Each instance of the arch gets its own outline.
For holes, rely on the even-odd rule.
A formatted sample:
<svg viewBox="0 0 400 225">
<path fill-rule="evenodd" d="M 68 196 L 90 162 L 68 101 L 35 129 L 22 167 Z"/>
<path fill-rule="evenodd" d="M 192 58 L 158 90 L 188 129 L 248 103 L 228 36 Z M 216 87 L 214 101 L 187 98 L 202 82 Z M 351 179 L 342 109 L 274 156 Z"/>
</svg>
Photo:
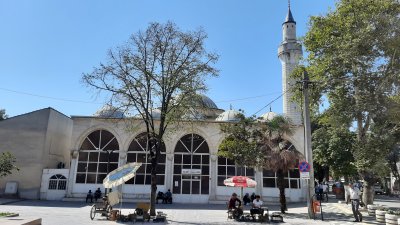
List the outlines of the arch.
<svg viewBox="0 0 400 225">
<path fill-rule="evenodd" d="M 150 153 L 149 142 L 146 131 L 137 135 L 131 142 L 128 149 L 127 154 L 127 163 L 134 162 L 141 162 L 142 166 L 137 170 L 135 177 L 126 182 L 126 184 L 147 185 L 151 185 L 151 168 Z M 161 149 L 157 167 L 157 185 L 164 185 L 165 181 L 165 176 L 166 150 L 164 142 L 162 140 L 161 145 Z"/>
<path fill-rule="evenodd" d="M 111 127 L 107 127 L 103 125 L 95 125 L 83 131 L 77 139 L 74 145 L 74 148 L 79 150 L 82 144 L 89 134 L 93 133 L 94 131 L 101 130 L 105 130 L 109 132 L 116 138 L 118 143 L 121 143 L 120 138 L 120 137 L 116 131 Z"/>
<path fill-rule="evenodd" d="M 183 194 L 198 195 L 209 194 L 210 161 L 210 154 L 209 145 L 203 137 L 195 133 L 191 133 L 183 136 L 179 139 L 175 146 L 174 153 L 173 183 L 173 193 L 178 194 Z"/>
<path fill-rule="evenodd" d="M 51 190 L 66 190 L 67 179 L 64 175 L 58 174 L 51 176 L 49 180 L 48 189 Z"/>
<path fill-rule="evenodd" d="M 118 167 L 119 153 L 119 144 L 116 138 L 110 131 L 103 129 L 97 129 L 88 134 L 81 143 L 78 154 L 77 160 L 78 162 L 75 183 L 102 183 L 107 174 Z"/>
</svg>

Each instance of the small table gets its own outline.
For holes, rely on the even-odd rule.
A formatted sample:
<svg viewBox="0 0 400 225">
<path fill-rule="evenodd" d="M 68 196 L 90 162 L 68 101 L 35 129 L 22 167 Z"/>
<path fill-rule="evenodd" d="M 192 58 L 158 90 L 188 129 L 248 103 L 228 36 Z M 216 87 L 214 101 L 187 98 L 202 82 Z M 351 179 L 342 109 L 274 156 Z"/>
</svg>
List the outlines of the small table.
<svg viewBox="0 0 400 225">
<path fill-rule="evenodd" d="M 273 212 L 271 215 L 271 220 L 269 221 L 274 222 L 283 222 L 283 218 L 281 214 L 282 213 L 277 212 Z"/>
</svg>

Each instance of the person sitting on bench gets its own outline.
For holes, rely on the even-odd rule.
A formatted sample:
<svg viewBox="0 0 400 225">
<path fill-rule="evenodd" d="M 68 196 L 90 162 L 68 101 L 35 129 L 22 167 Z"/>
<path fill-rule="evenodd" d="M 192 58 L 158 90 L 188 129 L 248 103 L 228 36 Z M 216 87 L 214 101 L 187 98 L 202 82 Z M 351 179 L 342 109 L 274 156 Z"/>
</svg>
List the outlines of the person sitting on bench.
<svg viewBox="0 0 400 225">
<path fill-rule="evenodd" d="M 156 202 L 156 204 L 158 204 L 158 200 L 161 199 L 163 203 L 164 201 L 164 193 L 160 191 L 157 193 Z"/>
<path fill-rule="evenodd" d="M 169 188 L 168 190 L 164 195 L 164 199 L 163 203 L 167 204 L 168 203 L 172 204 L 172 194 Z"/>
<path fill-rule="evenodd" d="M 86 204 L 90 198 L 91 203 L 93 203 L 93 195 L 91 190 L 89 190 L 89 192 L 87 193 L 86 200 Z"/>
<path fill-rule="evenodd" d="M 100 189 L 99 187 L 95 192 L 94 194 L 95 202 L 97 202 L 97 200 L 101 198 L 102 194 L 101 190 Z"/>
<path fill-rule="evenodd" d="M 243 198 L 243 204 L 246 205 L 251 203 L 251 199 L 250 198 L 249 193 L 246 193 L 244 197 Z"/>
<path fill-rule="evenodd" d="M 252 205 L 252 209 L 250 209 L 250 213 L 253 218 L 254 214 L 263 215 L 264 211 L 261 207 L 262 207 L 263 203 L 262 199 L 261 201 L 260 199 L 260 195 L 256 195 L 256 197 L 253 201 Z"/>
</svg>

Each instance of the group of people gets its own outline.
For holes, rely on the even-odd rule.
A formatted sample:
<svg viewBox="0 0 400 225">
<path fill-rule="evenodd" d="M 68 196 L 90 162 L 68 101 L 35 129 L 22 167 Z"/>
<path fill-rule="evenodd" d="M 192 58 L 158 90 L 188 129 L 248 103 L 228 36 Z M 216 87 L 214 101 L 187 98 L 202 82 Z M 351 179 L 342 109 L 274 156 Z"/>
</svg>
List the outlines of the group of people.
<svg viewBox="0 0 400 225">
<path fill-rule="evenodd" d="M 101 190 L 100 189 L 99 187 L 95 192 L 93 196 L 93 194 L 91 190 L 88 191 L 86 198 L 86 203 L 87 203 L 89 199 L 91 203 L 93 203 L 93 199 L 94 197 L 96 203 L 97 201 L 97 200 L 101 198 L 102 194 Z"/>
<path fill-rule="evenodd" d="M 327 183 L 325 182 L 321 183 L 320 183 L 316 185 L 315 186 L 315 192 L 317 196 L 317 199 L 322 201 L 322 199 L 323 201 L 325 196 L 327 202 L 328 200 L 328 193 L 329 187 Z"/>
<path fill-rule="evenodd" d="M 156 202 L 158 205 L 158 200 L 162 200 L 162 204 L 163 203 L 167 204 L 168 203 L 172 204 L 172 194 L 169 188 L 168 191 L 164 193 L 160 191 L 157 193 Z"/>
<path fill-rule="evenodd" d="M 262 208 L 263 202 L 261 199 L 260 195 L 255 195 L 255 193 L 253 193 L 250 197 L 248 193 L 246 193 L 246 194 L 243 198 L 243 204 L 246 205 L 250 203 L 251 201 L 252 207 L 250 210 L 250 214 L 254 219 L 254 215 L 263 215 L 264 213 L 264 209 Z M 228 208 L 233 211 L 232 212 L 233 218 L 238 219 L 243 215 L 242 202 L 239 198 L 238 198 L 236 193 L 233 193 L 230 199 L 228 204 Z"/>
</svg>

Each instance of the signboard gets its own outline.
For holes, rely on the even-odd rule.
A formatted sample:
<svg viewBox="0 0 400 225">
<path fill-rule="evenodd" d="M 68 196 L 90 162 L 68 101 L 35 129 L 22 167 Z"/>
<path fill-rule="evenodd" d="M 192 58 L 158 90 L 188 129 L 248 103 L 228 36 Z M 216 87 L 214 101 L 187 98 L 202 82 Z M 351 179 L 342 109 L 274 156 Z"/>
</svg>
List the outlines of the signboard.
<svg viewBox="0 0 400 225">
<path fill-rule="evenodd" d="M 201 175 L 201 169 L 182 169 L 182 175 Z"/>
<path fill-rule="evenodd" d="M 298 167 L 300 172 L 309 172 L 311 168 L 311 166 L 307 163 L 309 162 L 303 161 L 301 163 L 300 161 Z"/>
<path fill-rule="evenodd" d="M 308 172 L 300 172 L 300 178 L 303 179 L 310 179 L 310 173 Z"/>
</svg>

